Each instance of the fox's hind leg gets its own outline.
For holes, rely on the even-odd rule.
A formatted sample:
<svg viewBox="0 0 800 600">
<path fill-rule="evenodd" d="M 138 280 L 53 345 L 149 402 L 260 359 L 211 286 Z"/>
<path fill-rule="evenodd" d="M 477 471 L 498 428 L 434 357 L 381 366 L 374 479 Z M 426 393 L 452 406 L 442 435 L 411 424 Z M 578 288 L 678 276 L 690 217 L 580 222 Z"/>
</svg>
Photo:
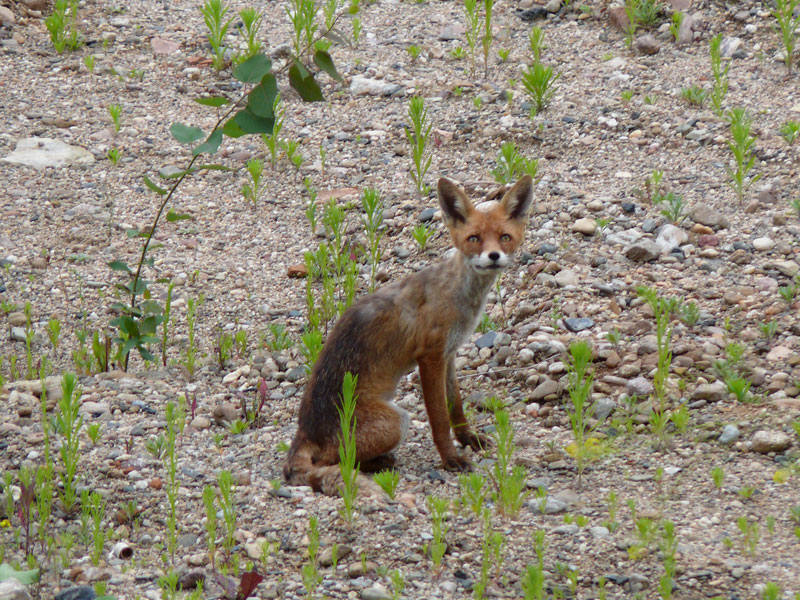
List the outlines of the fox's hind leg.
<svg viewBox="0 0 800 600">
<path fill-rule="evenodd" d="M 389 454 L 404 438 L 408 429 L 409 417 L 407 413 L 392 403 L 377 399 L 366 399 L 361 391 L 355 413 L 356 421 L 356 452 L 357 460 L 361 465 L 362 470 L 367 471 L 381 470 L 390 467 L 394 460 Z"/>
</svg>

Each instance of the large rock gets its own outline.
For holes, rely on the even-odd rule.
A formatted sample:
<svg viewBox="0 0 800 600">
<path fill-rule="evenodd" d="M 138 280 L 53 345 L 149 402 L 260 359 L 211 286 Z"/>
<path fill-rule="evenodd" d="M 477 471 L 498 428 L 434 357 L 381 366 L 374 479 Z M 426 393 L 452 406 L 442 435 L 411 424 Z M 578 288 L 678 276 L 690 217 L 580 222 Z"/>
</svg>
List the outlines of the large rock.
<svg viewBox="0 0 800 600">
<path fill-rule="evenodd" d="M 636 49 L 640 52 L 647 55 L 653 55 L 659 52 L 660 46 L 655 37 L 651 34 L 646 34 L 637 38 L 635 44 Z"/>
<path fill-rule="evenodd" d="M 753 436 L 751 440 L 751 447 L 754 452 L 762 453 L 777 452 L 781 452 L 787 449 L 791 444 L 791 439 L 789 435 L 781 431 L 759 430 Z"/>
<path fill-rule="evenodd" d="M 24 585 L 14 578 L 10 578 L 0 583 L 0 600 L 31 600 L 31 596 Z"/>
<path fill-rule="evenodd" d="M 698 385 L 691 395 L 691 401 L 704 400 L 708 402 L 716 402 L 721 401 L 727 398 L 728 393 L 726 385 L 720 381 L 712 383 L 707 383 Z"/>
<path fill-rule="evenodd" d="M 8 156 L 0 160 L 9 163 L 29 166 L 40 169 L 51 167 L 60 167 L 93 164 L 95 159 L 91 153 L 85 149 L 77 146 L 71 146 L 59 140 L 48 138 L 31 137 L 19 140 L 15 150 Z"/>
</svg>

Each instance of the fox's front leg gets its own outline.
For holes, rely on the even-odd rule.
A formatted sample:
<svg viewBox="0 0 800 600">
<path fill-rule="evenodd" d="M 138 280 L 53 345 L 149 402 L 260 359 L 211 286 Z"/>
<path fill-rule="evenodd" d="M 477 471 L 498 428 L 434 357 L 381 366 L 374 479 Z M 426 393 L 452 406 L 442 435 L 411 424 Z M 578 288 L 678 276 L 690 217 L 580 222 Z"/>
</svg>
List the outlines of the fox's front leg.
<svg viewBox="0 0 800 600">
<path fill-rule="evenodd" d="M 425 356 L 418 361 L 424 401 L 432 432 L 433 439 L 442 460 L 444 467 L 449 470 L 465 471 L 471 468 L 470 461 L 458 454 L 450 434 L 450 421 L 448 413 L 445 392 L 445 383 L 447 366 L 443 356 Z"/>
<path fill-rule="evenodd" d="M 485 449 L 489 447 L 489 442 L 484 436 L 474 433 L 466 420 L 463 409 L 463 404 L 457 380 L 455 366 L 455 357 L 453 356 L 447 361 L 446 382 L 446 393 L 449 410 L 451 426 L 456 437 L 464 448 L 468 446 L 477 451 Z"/>
</svg>

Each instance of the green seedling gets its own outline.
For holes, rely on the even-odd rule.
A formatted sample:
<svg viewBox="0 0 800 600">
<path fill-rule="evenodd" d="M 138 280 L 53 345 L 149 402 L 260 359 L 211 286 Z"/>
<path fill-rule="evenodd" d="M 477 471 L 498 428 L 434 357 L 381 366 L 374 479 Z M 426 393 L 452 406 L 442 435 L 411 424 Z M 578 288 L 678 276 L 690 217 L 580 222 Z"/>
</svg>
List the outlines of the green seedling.
<svg viewBox="0 0 800 600">
<path fill-rule="evenodd" d="M 85 66 L 90 73 L 93 74 L 95 68 L 96 60 L 95 56 L 91 54 L 87 54 L 83 60 Z"/>
<path fill-rule="evenodd" d="M 359 465 L 356 461 L 356 443 L 355 439 L 356 423 L 355 411 L 357 396 L 355 392 L 357 385 L 357 375 L 347 372 L 344 377 L 342 391 L 341 406 L 337 406 L 340 422 L 339 452 L 340 464 L 340 471 L 343 482 L 340 491 L 344 504 L 340 514 L 346 523 L 351 524 L 354 519 L 354 513 L 358 487 Z"/>
<path fill-rule="evenodd" d="M 318 523 L 318 518 L 315 516 L 309 516 L 309 527 L 307 536 L 309 541 L 307 551 L 308 562 L 305 563 L 302 568 L 302 579 L 308 598 L 312 598 L 317 588 L 322 582 L 323 578 L 318 569 L 318 556 L 320 544 L 320 537 Z"/>
<path fill-rule="evenodd" d="M 266 348 L 272 351 L 281 351 L 292 347 L 293 343 L 285 325 L 280 323 L 273 323 L 268 325 L 268 329 L 270 337 L 264 344 Z"/>
<path fill-rule="evenodd" d="M 521 175 L 527 174 L 535 179 L 538 171 L 538 160 L 534 159 L 529 159 L 519 154 L 514 143 L 510 141 L 501 144 L 501 149 L 496 160 L 498 165 L 491 171 L 497 182 L 505 185 L 514 181 Z"/>
<path fill-rule="evenodd" d="M 778 330 L 778 323 L 774 318 L 769 321 L 759 324 L 759 330 L 764 338 L 765 338 L 769 343 L 776 334 Z"/>
<path fill-rule="evenodd" d="M 87 426 L 87 435 L 91 442 L 93 446 L 97 446 L 98 442 L 99 442 L 102 429 L 102 425 L 99 423 L 92 423 Z"/>
<path fill-rule="evenodd" d="M 281 102 L 281 98 L 280 93 L 276 93 L 272 107 L 272 112 L 274 116 L 274 120 L 272 132 L 262 134 L 262 139 L 267 147 L 270 154 L 270 159 L 273 170 L 276 168 L 279 150 L 283 147 L 283 141 L 280 137 L 280 133 L 283 129 L 284 123 L 285 108 Z"/>
<path fill-rule="evenodd" d="M 510 51 L 507 49 L 498 49 L 497 52 L 498 59 L 500 63 L 507 62 L 507 59 L 508 61 Z"/>
<path fill-rule="evenodd" d="M 728 73 L 730 66 L 730 62 L 726 62 L 724 68 L 722 67 L 721 50 L 722 34 L 719 34 L 711 39 L 709 49 L 712 72 L 714 83 L 711 94 L 711 99 L 714 110 L 718 116 L 722 116 L 723 112 L 723 103 L 728 91 Z"/>
<path fill-rule="evenodd" d="M 695 302 L 690 301 L 681 304 L 679 311 L 679 319 L 685 324 L 690 327 L 694 326 L 699 321 L 700 315 L 700 310 Z"/>
<path fill-rule="evenodd" d="M 357 46 L 359 41 L 362 29 L 362 23 L 360 17 L 355 17 L 351 20 L 352 26 L 352 31 L 353 45 Z"/>
<path fill-rule="evenodd" d="M 681 95 L 685 101 L 691 106 L 695 106 L 699 108 L 703 107 L 709 95 L 708 91 L 701 87 L 693 84 L 691 87 L 681 89 Z"/>
<path fill-rule="evenodd" d="M 411 177 L 416 185 L 418 196 L 427 195 L 428 188 L 423 179 L 431 166 L 432 158 L 428 147 L 432 126 L 429 122 L 427 109 L 424 104 L 424 99 L 418 95 L 410 100 L 408 112 L 409 126 L 406 130 L 407 141 L 411 147 L 412 165 Z"/>
<path fill-rule="evenodd" d="M 638 19 L 639 5 L 642 0 L 625 0 L 625 4 L 624 7 L 628 22 L 625 28 L 626 37 L 625 38 L 626 47 L 631 48 L 638 24 Z"/>
<path fill-rule="evenodd" d="M 367 188 L 362 192 L 361 202 L 363 213 L 362 220 L 368 240 L 368 253 L 370 264 L 370 292 L 375 291 L 377 269 L 383 254 L 381 247 L 381 243 L 384 233 L 383 223 L 384 213 L 384 205 L 380 197 L 378 190 L 373 188 Z"/>
<path fill-rule="evenodd" d="M 767 582 L 764 587 L 761 598 L 764 600 L 781 600 L 781 590 L 780 586 L 773 582 Z"/>
<path fill-rule="evenodd" d="M 78 49 L 81 45 L 80 35 L 76 27 L 77 19 L 78 0 L 56 0 L 53 7 L 53 11 L 44 21 L 46 27 L 50 35 L 50 38 L 57 53 L 62 54 L 66 48 L 73 51 Z"/>
<path fill-rule="evenodd" d="M 621 93 L 621 100 L 624 105 L 627 105 L 632 99 L 634 94 L 633 90 L 627 89 L 629 90 L 623 90 Z"/>
<path fill-rule="evenodd" d="M 488 78 L 488 64 L 489 54 L 493 37 L 492 30 L 492 20 L 494 0 L 483 0 L 484 6 L 484 13 L 483 34 L 481 38 L 481 42 L 483 50 L 484 60 L 484 76 Z"/>
<path fill-rule="evenodd" d="M 421 47 L 414 45 L 409 45 L 406 49 L 411 58 L 412 62 L 416 62 L 421 52 Z"/>
<path fill-rule="evenodd" d="M 589 423 L 593 416 L 595 409 L 595 404 L 591 402 L 591 395 L 593 383 L 593 375 L 589 368 L 592 358 L 592 349 L 586 341 L 570 344 L 570 361 L 568 367 L 568 390 L 571 406 L 567 407 L 574 442 L 568 446 L 567 451 L 575 458 L 578 475 L 578 488 L 582 488 L 582 476 L 587 462 L 598 457 L 602 449 L 599 441 L 591 435 L 593 428 Z"/>
<path fill-rule="evenodd" d="M 714 467 L 711 471 L 712 480 L 717 490 L 721 490 L 724 480 L 725 473 L 723 467 Z"/>
<path fill-rule="evenodd" d="M 680 11 L 677 11 L 672 14 L 669 30 L 673 37 L 675 43 L 677 44 L 679 40 L 680 29 L 684 20 L 684 13 Z"/>
<path fill-rule="evenodd" d="M 62 485 L 61 499 L 63 507 L 69 514 L 77 502 L 78 462 L 80 456 L 79 443 L 80 445 L 79 434 L 83 424 L 83 419 L 79 414 L 81 392 L 76 387 L 76 379 L 74 374 L 67 373 L 62 376 L 62 396 L 58 403 L 59 413 L 56 418 L 56 429 L 62 438 L 59 453 L 61 457 L 63 469 L 60 473 Z"/>
<path fill-rule="evenodd" d="M 247 170 L 251 178 L 251 182 L 244 184 L 241 191 L 243 196 L 246 201 L 252 202 L 254 208 L 255 208 L 261 193 L 262 184 L 261 181 L 264 168 L 264 163 L 262 160 L 253 158 L 246 163 Z"/>
<path fill-rule="evenodd" d="M 206 517 L 205 524 L 207 535 L 207 544 L 212 571 L 216 572 L 216 563 L 215 559 L 216 545 L 217 513 L 215 504 L 216 496 L 216 492 L 212 486 L 206 485 L 203 491 L 203 500 Z"/>
<path fill-rule="evenodd" d="M 207 38 L 212 50 L 212 63 L 215 70 L 220 71 L 225 67 L 226 58 L 225 55 L 227 49 L 224 43 L 229 27 L 233 21 L 233 17 L 225 18 L 230 9 L 223 0 L 205 0 L 201 9 L 207 29 Z"/>
<path fill-rule="evenodd" d="M 102 527 L 102 521 L 105 515 L 105 509 L 106 501 L 97 493 L 93 491 L 89 497 L 91 519 L 92 521 L 92 540 L 93 542 L 91 556 L 91 560 L 93 565 L 97 566 L 103 554 L 105 539 L 105 532 Z"/>
<path fill-rule="evenodd" d="M 417 243 L 421 251 L 424 252 L 428 242 L 436 230 L 427 223 L 420 223 L 414 227 L 412 231 L 412 237 Z"/>
<path fill-rule="evenodd" d="M 775 5 L 776 7 L 772 14 L 776 18 L 781 39 L 784 49 L 784 62 L 789 72 L 792 73 L 794 51 L 797 39 L 798 29 L 800 29 L 800 13 L 796 14 L 800 0 L 776 0 Z"/>
<path fill-rule="evenodd" d="M 112 104 L 108 106 L 108 112 L 112 120 L 113 125 L 115 133 L 119 133 L 121 126 L 121 122 L 122 106 L 119 104 Z"/>
<path fill-rule="evenodd" d="M 520 465 L 513 465 L 513 454 L 516 448 L 514 441 L 514 431 L 509 419 L 507 411 L 498 409 L 495 413 L 496 426 L 494 438 L 497 449 L 497 458 L 492 471 L 492 481 L 494 488 L 492 496 L 499 514 L 514 517 L 520 510 L 528 494 L 525 490 L 525 478 L 527 474 L 525 468 Z"/>
<path fill-rule="evenodd" d="M 450 56 L 456 60 L 460 60 L 464 58 L 465 56 L 465 52 L 463 47 L 462 46 L 458 46 L 454 48 L 450 51 Z"/>
<path fill-rule="evenodd" d="M 658 20 L 662 7 L 660 0 L 638 0 L 636 3 L 636 21 L 643 27 L 648 29 L 654 26 Z"/>
<path fill-rule="evenodd" d="M 800 121 L 789 120 L 782 124 L 779 131 L 781 135 L 788 145 L 792 146 L 796 140 L 800 139 Z"/>
<path fill-rule="evenodd" d="M 760 178 L 760 173 L 747 180 L 748 174 L 753 168 L 757 159 L 752 149 L 756 139 L 750 135 L 752 120 L 744 108 L 737 108 L 729 110 L 727 116 L 732 138 L 728 145 L 733 155 L 736 166 L 735 170 L 726 167 L 730 180 L 729 185 L 737 195 L 741 206 L 746 189 Z"/>
<path fill-rule="evenodd" d="M 219 501 L 225 529 L 224 531 L 223 546 L 227 560 L 231 561 L 233 549 L 236 543 L 235 534 L 237 526 L 237 518 L 235 510 L 235 505 L 233 493 L 233 482 L 231 472 L 223 470 L 218 474 Z"/>
<path fill-rule="evenodd" d="M 380 472 L 373 475 L 374 480 L 389 497 L 390 499 L 394 500 L 396 495 L 396 491 L 400 478 L 399 474 L 393 470 L 389 470 Z"/>
<path fill-rule="evenodd" d="M 547 107 L 557 88 L 556 83 L 561 76 L 561 73 L 555 73 L 553 67 L 543 65 L 537 62 L 527 68 L 522 75 L 522 83 L 533 104 L 530 114 L 531 118 Z"/>
<path fill-rule="evenodd" d="M 477 43 L 480 33 L 480 21 L 477 0 L 464 0 L 465 24 L 465 36 L 470 50 L 471 72 L 474 76 L 475 68 L 475 59 Z"/>
<path fill-rule="evenodd" d="M 459 476 L 459 483 L 461 490 L 460 503 L 465 507 L 469 508 L 476 517 L 482 513 L 486 498 L 486 481 L 483 475 L 479 473 L 464 474 Z"/>
<path fill-rule="evenodd" d="M 446 518 L 450 505 L 449 499 L 432 496 L 427 496 L 426 500 L 428 508 L 430 512 L 432 521 L 432 534 L 433 538 L 430 545 L 430 555 L 435 567 L 437 568 L 441 567 L 442 560 L 447 549 L 447 545 L 445 539 L 448 529 Z"/>
<path fill-rule="evenodd" d="M 293 28 L 293 44 L 294 52 L 296 57 L 303 57 L 313 45 L 315 34 L 317 29 L 316 16 L 319 8 L 314 0 L 289 0 L 288 4 L 285 9 Z"/>
<path fill-rule="evenodd" d="M 541 59 L 541 53 L 544 46 L 543 42 L 544 40 L 544 33 L 541 27 L 537 26 L 533 26 L 529 32 L 529 47 L 532 55 L 534 63 L 539 63 Z"/>
<path fill-rule="evenodd" d="M 389 576 L 392 588 L 392 600 L 401 600 L 405 586 L 405 580 L 402 573 L 398 568 L 389 573 Z"/>
<path fill-rule="evenodd" d="M 664 196 L 663 201 L 666 205 L 660 212 L 669 222 L 675 225 L 679 225 L 688 215 L 686 209 L 686 205 L 682 197 L 671 192 L 669 192 Z"/>
<path fill-rule="evenodd" d="M 242 22 L 244 34 L 247 44 L 247 50 L 245 54 L 238 59 L 238 62 L 242 62 L 259 54 L 262 48 L 262 44 L 258 37 L 263 18 L 263 14 L 250 6 L 239 11 L 239 16 Z"/>
</svg>

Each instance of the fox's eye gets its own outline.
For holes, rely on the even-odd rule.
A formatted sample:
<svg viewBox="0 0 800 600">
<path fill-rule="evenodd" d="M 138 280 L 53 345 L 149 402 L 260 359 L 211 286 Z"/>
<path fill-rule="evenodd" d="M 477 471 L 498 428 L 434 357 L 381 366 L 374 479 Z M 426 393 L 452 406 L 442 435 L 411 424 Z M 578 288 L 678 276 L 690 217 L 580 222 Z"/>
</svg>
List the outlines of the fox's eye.
<svg viewBox="0 0 800 600">
<path fill-rule="evenodd" d="M 502 234 L 500 238 L 500 241 L 503 242 L 507 242 L 511 241 L 511 236 L 508 234 Z"/>
<path fill-rule="evenodd" d="M 480 236 L 476 235 L 472 235 L 468 237 L 468 242 L 475 243 L 479 242 L 480 240 Z"/>
</svg>

